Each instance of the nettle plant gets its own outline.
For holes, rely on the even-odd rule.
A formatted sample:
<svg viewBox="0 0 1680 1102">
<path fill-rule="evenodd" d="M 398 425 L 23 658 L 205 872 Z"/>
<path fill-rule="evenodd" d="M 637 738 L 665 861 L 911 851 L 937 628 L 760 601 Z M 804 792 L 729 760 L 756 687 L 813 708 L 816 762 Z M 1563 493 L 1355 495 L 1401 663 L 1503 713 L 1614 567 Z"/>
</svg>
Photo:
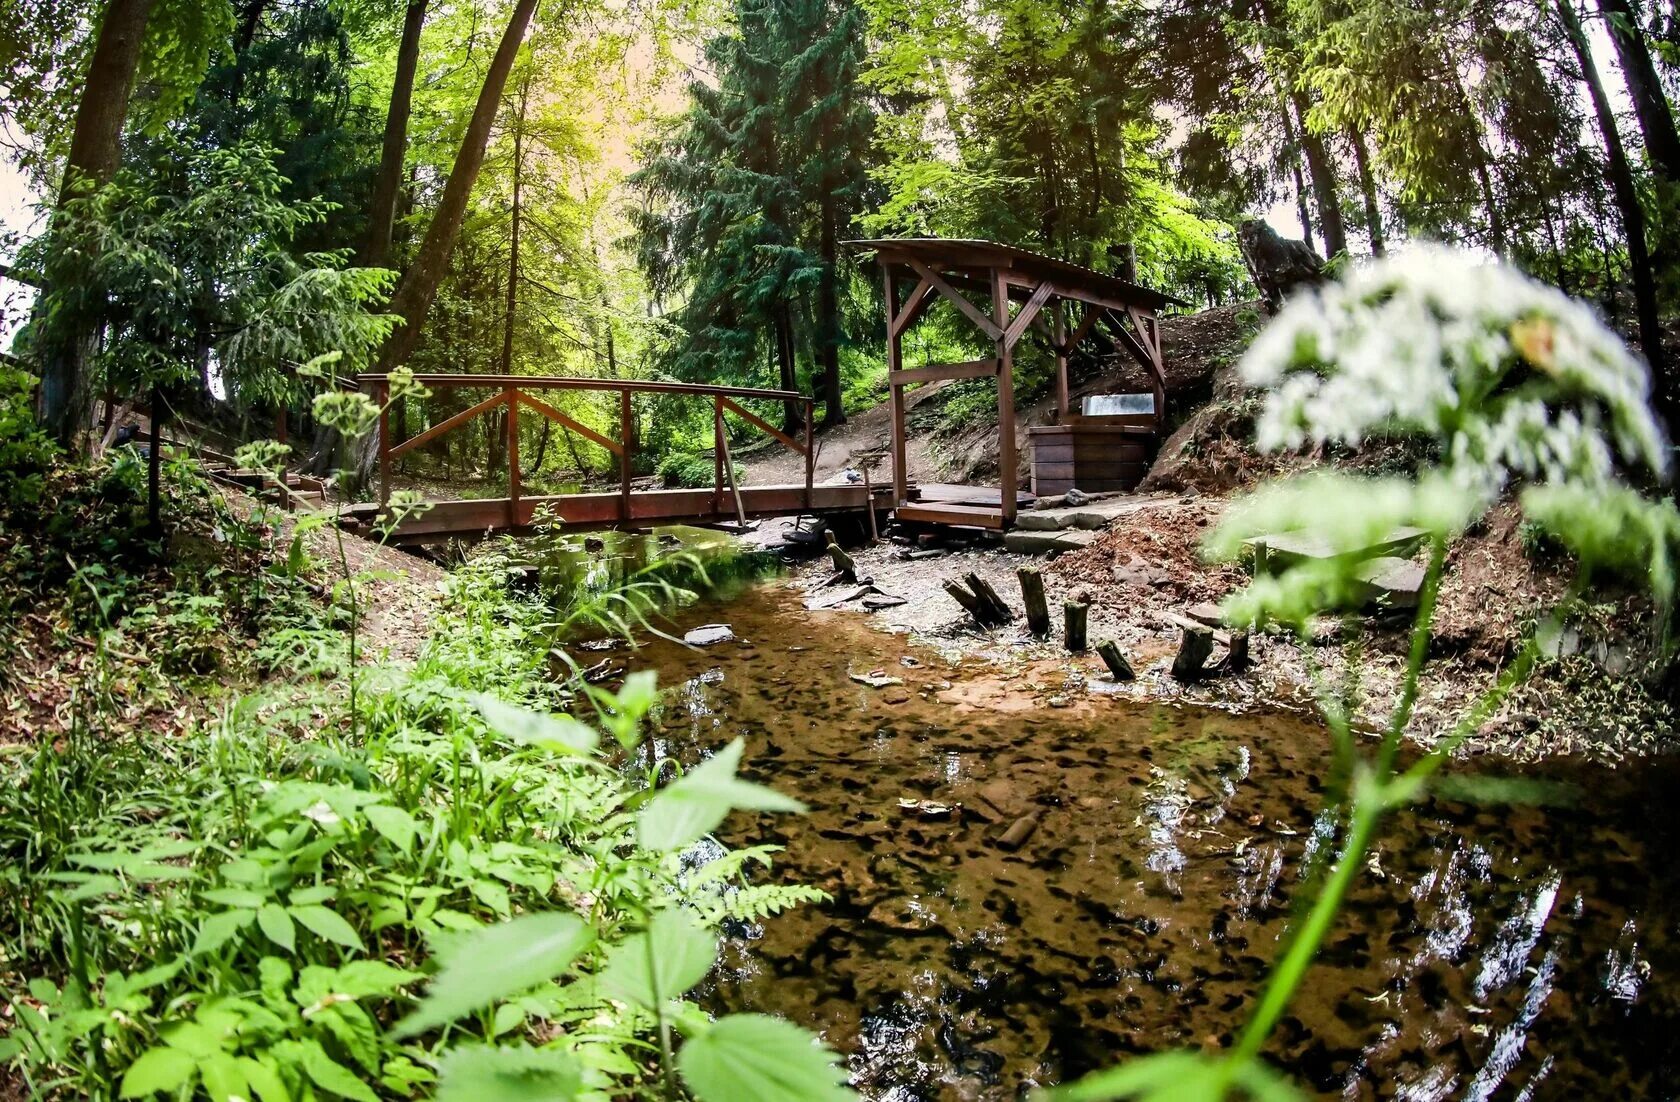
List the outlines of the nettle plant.
<svg viewBox="0 0 1680 1102">
<path fill-rule="evenodd" d="M 1426 444 L 1435 460 L 1414 477 L 1366 477 L 1320 470 L 1285 479 L 1236 504 L 1206 543 L 1211 557 L 1234 559 L 1250 537 L 1308 531 L 1337 553 L 1258 577 L 1224 603 L 1228 621 L 1256 628 L 1278 625 L 1305 634 L 1315 615 L 1354 611 L 1366 597 L 1357 553 L 1406 526 L 1421 531 L 1427 562 L 1399 693 L 1374 742 L 1355 730 L 1357 670 L 1339 687 L 1320 676 L 1317 696 L 1336 752 L 1331 790 L 1337 845 L 1317 847 L 1296 889 L 1302 906 L 1245 1028 L 1227 1053 L 1161 1053 L 1090 1076 L 1056 1095 L 1071 1099 L 1297 1098 L 1296 1089 L 1260 1060 L 1261 1051 L 1307 974 L 1388 811 L 1424 797 L 1432 778 L 1525 677 L 1594 570 L 1639 577 L 1665 608 L 1675 591 L 1671 549 L 1680 539 L 1680 517 L 1672 503 L 1638 490 L 1668 476 L 1668 446 L 1648 407 L 1648 372 L 1586 306 L 1507 268 L 1438 248 L 1421 248 L 1349 273 L 1342 281 L 1293 300 L 1251 347 L 1240 368 L 1247 384 L 1264 391 L 1256 442 L 1265 451 L 1408 437 Z M 1402 767 L 1399 752 L 1411 721 L 1449 545 L 1498 502 L 1514 496 L 1528 523 L 1573 552 L 1579 573 L 1561 606 L 1544 613 L 1518 655 L 1428 751 Z"/>
</svg>

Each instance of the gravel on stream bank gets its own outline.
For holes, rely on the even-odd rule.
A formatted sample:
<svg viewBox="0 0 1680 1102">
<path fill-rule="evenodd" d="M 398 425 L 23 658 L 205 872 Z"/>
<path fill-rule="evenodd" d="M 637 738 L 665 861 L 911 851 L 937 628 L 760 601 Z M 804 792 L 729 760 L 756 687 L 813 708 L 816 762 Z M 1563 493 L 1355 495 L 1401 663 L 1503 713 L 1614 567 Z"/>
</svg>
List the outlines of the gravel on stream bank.
<svg viewBox="0 0 1680 1102">
<path fill-rule="evenodd" d="M 1409 638 L 1410 614 L 1322 622 L 1309 644 L 1277 632 L 1251 639 L 1249 668 L 1185 686 L 1169 675 L 1182 630 L 1166 617 L 1217 602 L 1246 583 L 1247 574 L 1233 564 L 1205 562 L 1199 552 L 1200 541 L 1219 520 L 1224 500 L 1192 494 L 1151 496 L 1081 548 L 1053 558 L 1013 554 L 994 544 L 921 553 L 891 540 L 851 551 L 860 577 L 905 603 L 867 613 L 880 630 L 910 634 L 947 655 L 983 658 L 1042 687 L 1039 703 L 1055 708 L 1091 692 L 1138 700 L 1177 701 L 1231 708 L 1279 705 L 1312 708 L 1316 685 L 1342 686 L 1357 671 L 1357 719 L 1373 731 L 1381 727 L 1399 696 Z M 1545 662 L 1466 746 L 1465 753 L 1491 753 L 1525 761 L 1572 755 L 1610 762 L 1680 749 L 1671 710 L 1649 686 L 1648 657 L 1637 641 L 1608 642 L 1608 631 L 1596 642 L 1584 632 L 1577 644 Z M 1408 738 L 1429 746 L 1493 683 L 1541 609 L 1563 592 L 1562 581 L 1529 558 L 1512 510 L 1500 510 L 1454 546 L 1443 583 L 1432 656 L 1426 664 Z M 987 582 L 1018 612 L 1012 624 L 982 631 L 941 584 L 971 572 Z M 1035 639 L 1024 621 L 1017 571 L 1022 566 L 1040 567 L 1054 627 L 1048 639 Z M 1070 656 L 1061 646 L 1062 604 L 1074 596 L 1089 603 L 1089 653 Z M 1132 682 L 1114 683 L 1095 651 L 1098 642 L 1116 641 L 1138 675 Z M 832 569 L 826 556 L 798 568 L 793 583 L 815 598 Z M 856 615 L 861 602 L 853 600 L 809 616 Z M 772 543 L 786 527 L 780 521 L 761 530 L 757 540 Z"/>
</svg>

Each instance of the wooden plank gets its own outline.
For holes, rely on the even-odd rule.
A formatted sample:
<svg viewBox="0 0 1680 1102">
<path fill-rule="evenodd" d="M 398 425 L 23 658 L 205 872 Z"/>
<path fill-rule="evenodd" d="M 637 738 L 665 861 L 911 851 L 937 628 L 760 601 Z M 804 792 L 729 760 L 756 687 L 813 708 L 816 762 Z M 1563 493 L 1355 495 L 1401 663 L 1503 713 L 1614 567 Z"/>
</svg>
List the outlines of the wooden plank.
<svg viewBox="0 0 1680 1102">
<path fill-rule="evenodd" d="M 506 430 L 506 447 L 509 481 L 509 525 L 515 526 L 523 522 L 518 512 L 521 494 L 521 473 L 519 453 L 518 412 L 520 401 L 517 390 L 509 386 L 505 392 L 507 397 Z"/>
<path fill-rule="evenodd" d="M 1087 463 L 1047 462 L 1034 464 L 1032 470 L 1035 477 L 1057 479 L 1074 479 L 1083 485 L 1085 481 L 1112 481 L 1129 479 L 1140 480 L 1147 472 L 1147 465 L 1140 462 Z"/>
<path fill-rule="evenodd" d="M 905 503 L 898 506 L 894 513 L 900 521 L 904 521 L 1001 530 L 1005 526 L 1002 512 L 1000 507 L 959 505 L 932 503 Z"/>
<path fill-rule="evenodd" d="M 380 408 L 378 424 L 378 456 L 380 504 L 382 509 L 388 506 L 390 494 L 390 483 L 392 452 L 390 441 L 389 406 L 389 384 L 379 385 L 377 398 Z M 157 449 L 155 443 L 151 452 L 156 455 Z M 154 485 L 152 500 L 156 501 Z M 154 422 L 154 437 L 156 429 Z"/>
<path fill-rule="evenodd" d="M 389 458 L 395 458 L 410 450 L 419 447 L 471 419 L 489 411 L 509 400 L 506 390 L 492 397 L 452 416 L 412 438 L 390 449 Z"/>
<path fill-rule="evenodd" d="M 625 455 L 625 449 L 620 443 L 570 417 L 544 402 L 531 396 L 520 393 L 517 398 L 519 402 L 529 406 L 549 419 L 599 445 L 614 455 L 621 456 Z M 624 400 L 627 401 L 630 391 L 623 391 Z"/>
<path fill-rule="evenodd" d="M 923 277 L 895 318 L 891 314 L 892 304 L 889 300 L 889 336 L 900 336 L 922 315 L 937 293 L 932 283 Z"/>
<path fill-rule="evenodd" d="M 1004 344 L 1012 348 L 1015 345 L 1049 298 L 1052 292 L 1052 285 L 1047 281 L 1039 284 L 1034 288 L 1031 295 L 1012 321 L 1009 321 L 1002 338 Z"/>
<path fill-rule="evenodd" d="M 889 385 L 889 404 L 890 402 L 893 504 L 901 504 L 906 500 L 908 484 L 906 466 L 906 452 L 904 402 L 902 388 Z M 902 369 L 902 335 L 889 331 L 896 297 L 896 278 L 890 264 L 883 263 L 884 290 L 888 313 L 889 329 L 887 344 L 888 379 L 892 377 Z"/>
<path fill-rule="evenodd" d="M 1002 269 L 993 269 L 993 308 L 1000 332 L 997 343 L 998 376 L 999 450 L 999 475 L 1001 490 L 1002 527 L 1008 528 L 1016 514 L 1015 492 L 1018 485 L 1017 449 L 1012 371 L 1012 344 L 1003 333 L 1009 322 L 1008 286 Z"/>
<path fill-rule="evenodd" d="M 722 398 L 721 403 L 724 409 L 734 413 L 796 453 L 802 454 L 805 449 L 801 443 L 775 427 L 759 416 L 727 398 Z M 808 411 L 806 418 L 807 425 L 811 419 Z"/>
<path fill-rule="evenodd" d="M 620 435 L 619 440 L 621 519 L 627 522 L 631 513 L 633 436 L 634 426 L 631 391 L 625 390 L 620 393 Z"/>
<path fill-rule="evenodd" d="M 716 410 L 717 426 L 717 445 L 722 458 L 722 467 L 727 476 L 730 489 L 732 493 L 738 523 L 744 527 L 746 523 L 746 516 L 741 492 L 737 482 L 731 459 L 728 451 L 727 436 L 723 410 L 726 399 L 719 398 Z"/>
<path fill-rule="evenodd" d="M 982 359 L 958 363 L 925 365 L 921 367 L 891 371 L 888 376 L 889 386 L 896 387 L 942 380 L 996 376 L 998 363 L 997 359 Z"/>
<path fill-rule="evenodd" d="M 1147 450 L 1142 445 L 1108 446 L 1087 448 L 1068 446 L 1050 447 L 1036 443 L 1033 447 L 1034 463 L 1053 462 L 1144 462 L 1147 458 Z"/>
<path fill-rule="evenodd" d="M 909 266 L 924 280 L 929 281 L 938 292 L 955 306 L 990 338 L 995 341 L 1003 336 L 1003 324 L 1007 324 L 1007 312 L 999 323 L 989 318 L 965 298 L 942 277 L 920 261 L 912 257 L 907 259 Z M 1007 300 L 1007 289 L 1004 296 Z"/>
<path fill-rule="evenodd" d="M 454 373 L 429 373 L 414 375 L 414 380 L 428 387 L 484 388 L 504 389 L 511 386 L 524 390 L 562 390 L 629 391 L 639 393 L 685 394 L 699 396 L 720 395 L 743 399 L 760 399 L 778 401 L 802 401 L 806 396 L 798 392 L 774 389 L 728 386 L 659 380 L 617 379 L 562 376 L 537 376 Z M 387 381 L 388 374 L 368 373 L 354 377 L 358 386 L 367 389 Z"/>
</svg>

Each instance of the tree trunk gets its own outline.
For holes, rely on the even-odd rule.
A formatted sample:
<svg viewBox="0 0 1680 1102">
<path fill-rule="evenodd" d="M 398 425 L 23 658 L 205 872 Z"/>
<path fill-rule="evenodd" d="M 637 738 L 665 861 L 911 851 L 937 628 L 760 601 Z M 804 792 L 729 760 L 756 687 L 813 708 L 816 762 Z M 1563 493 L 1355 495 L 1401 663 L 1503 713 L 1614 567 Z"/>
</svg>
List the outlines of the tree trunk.
<svg viewBox="0 0 1680 1102">
<path fill-rule="evenodd" d="M 773 331 L 780 390 L 793 391 L 797 389 L 795 346 L 790 306 L 785 302 L 774 307 Z M 790 400 L 784 403 L 783 431 L 791 435 L 801 426 L 798 404 Z"/>
<path fill-rule="evenodd" d="M 1374 175 L 1370 166 L 1369 154 L 1363 136 L 1355 130 L 1348 133 L 1354 154 L 1365 210 L 1366 227 L 1370 240 L 1371 253 L 1375 257 L 1382 257 L 1387 253 L 1380 206 Z"/>
<path fill-rule="evenodd" d="M 109 181 L 120 164 L 120 140 L 140 57 L 142 39 L 155 0 L 110 0 L 102 19 L 79 102 L 59 202 Z M 43 355 L 39 413 L 42 426 L 62 444 L 70 447 L 90 405 L 85 363 L 97 340 L 97 318 L 84 317 L 67 324 Z"/>
<path fill-rule="evenodd" d="M 1634 291 L 1641 345 L 1652 372 L 1655 404 L 1670 425 L 1680 424 L 1675 416 L 1677 394 L 1664 368 L 1654 280 L 1647 248 L 1644 215 L 1633 174 L 1618 132 L 1614 113 L 1572 1 L 1564 0 L 1555 9 L 1579 63 L 1592 100 L 1606 152 L 1608 181 L 1622 221 Z"/>
<path fill-rule="evenodd" d="M 1654 171 L 1670 184 L 1680 184 L 1680 139 L 1662 83 L 1629 0 L 1598 0 L 1598 8 L 1605 18 L 1619 61 L 1627 91 L 1639 123 L 1648 157 Z"/>
<path fill-rule="evenodd" d="M 1306 184 L 1301 163 L 1300 146 L 1291 110 L 1280 94 L 1279 111 L 1283 123 L 1289 161 L 1294 181 L 1298 217 L 1302 230 L 1302 239 L 1309 249 L 1314 248 L 1314 233 L 1308 204 Z"/>
<path fill-rule="evenodd" d="M 1308 108 L 1305 96 L 1297 90 L 1291 90 L 1290 99 L 1294 110 L 1319 215 L 1322 234 L 1324 238 L 1326 260 L 1347 251 L 1346 233 L 1339 204 L 1338 186 L 1334 162 L 1320 136 L 1310 131 L 1305 124 Z"/>
<path fill-rule="evenodd" d="M 419 249 L 388 307 L 402 319 L 382 351 L 381 364 L 385 371 L 406 361 L 414 347 L 460 231 L 470 195 L 483 164 L 487 143 L 504 88 L 538 0 L 518 0 L 490 66 L 438 206 Z"/>
<path fill-rule="evenodd" d="M 531 78 L 528 72 L 522 83 L 517 117 L 514 129 L 514 153 L 512 187 L 511 226 L 503 337 L 500 368 L 502 375 L 512 374 L 513 346 L 518 294 L 523 148 L 523 132 L 528 106 Z"/>
<path fill-rule="evenodd" d="M 402 181 L 413 87 L 417 69 L 420 41 L 429 0 L 410 0 L 406 10 L 384 135 L 381 161 L 370 212 L 369 236 L 364 249 L 363 264 L 372 267 L 387 266 L 391 249 L 396 209 Z"/>
<path fill-rule="evenodd" d="M 820 207 L 822 270 L 819 291 L 819 327 L 826 425 L 839 425 L 845 422 L 839 357 L 840 325 L 837 282 L 838 278 L 837 214 L 832 189 L 824 186 Z"/>
</svg>

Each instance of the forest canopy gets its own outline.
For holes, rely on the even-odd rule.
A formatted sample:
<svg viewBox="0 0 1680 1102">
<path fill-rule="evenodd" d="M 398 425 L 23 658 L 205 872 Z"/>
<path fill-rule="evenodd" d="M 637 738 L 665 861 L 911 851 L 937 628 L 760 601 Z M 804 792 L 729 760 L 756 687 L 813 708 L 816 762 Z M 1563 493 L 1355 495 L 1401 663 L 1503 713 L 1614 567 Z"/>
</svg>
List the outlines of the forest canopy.
<svg viewBox="0 0 1680 1102">
<path fill-rule="evenodd" d="M 795 389 L 816 396 L 825 423 L 882 398 L 880 276 L 847 239 L 911 234 L 1000 240 L 1137 280 L 1203 307 L 1256 297 L 1235 228 L 1265 218 L 1336 265 L 1428 240 L 1457 244 L 1509 261 L 1595 306 L 1639 342 L 1656 371 L 1659 407 L 1672 416 L 1676 394 L 1661 353 L 1661 327 L 1674 308 L 1680 148 L 1669 100 L 1680 49 L 1672 11 L 1628 0 L 1534 4 L 1479 0 L 1243 0 L 1214 4 L 1120 0 L 744 0 L 686 5 L 662 0 L 412 0 L 404 6 L 325 0 L 7 0 L 1 82 L 12 158 L 44 209 L 9 272 L 39 289 L 13 352 L 40 379 L 44 421 L 65 444 L 89 426 L 96 398 L 151 400 L 210 426 L 243 425 L 291 410 L 296 448 L 323 470 L 347 462 L 345 446 L 310 421 L 311 382 L 296 367 L 331 352 L 339 374 L 402 365 L 418 371 L 668 378 Z M 496 476 L 506 431 L 496 413 L 404 460 L 438 477 Z M 636 407 L 640 460 L 648 468 L 707 446 L 706 414 L 667 402 Z M 609 464 L 608 453 L 541 418 L 520 451 L 534 479 L 575 480 Z M 399 433 L 413 436 L 473 400 L 453 389 L 398 404 Z M 583 393 L 565 398 L 567 416 L 605 430 L 618 412 Z M 942 323 L 926 339 L 963 346 L 961 326 Z"/>
</svg>

